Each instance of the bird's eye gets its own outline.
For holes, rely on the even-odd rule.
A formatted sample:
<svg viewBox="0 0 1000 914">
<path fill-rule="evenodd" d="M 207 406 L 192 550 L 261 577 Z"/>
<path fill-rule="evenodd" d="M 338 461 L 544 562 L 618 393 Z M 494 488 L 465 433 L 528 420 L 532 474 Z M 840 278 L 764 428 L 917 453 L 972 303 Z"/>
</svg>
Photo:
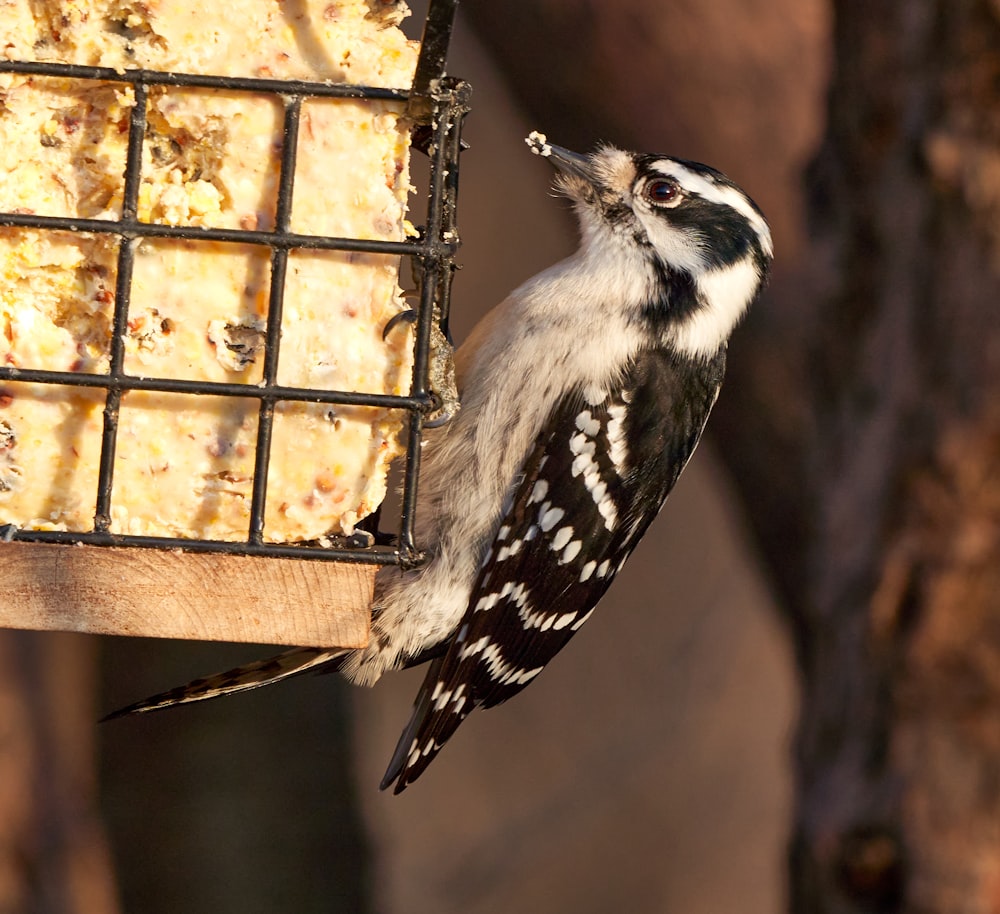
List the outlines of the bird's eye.
<svg viewBox="0 0 1000 914">
<path fill-rule="evenodd" d="M 675 181 L 667 179 L 658 179 L 648 183 L 645 189 L 645 197 L 651 204 L 663 206 L 675 206 L 680 202 L 681 196 L 680 188 Z"/>
</svg>

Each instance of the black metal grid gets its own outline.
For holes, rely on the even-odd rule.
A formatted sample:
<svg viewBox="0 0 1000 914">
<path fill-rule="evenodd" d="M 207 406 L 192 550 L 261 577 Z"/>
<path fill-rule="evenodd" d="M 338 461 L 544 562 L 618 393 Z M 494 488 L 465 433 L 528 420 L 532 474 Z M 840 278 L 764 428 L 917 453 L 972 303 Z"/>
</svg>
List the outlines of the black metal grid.
<svg viewBox="0 0 1000 914">
<path fill-rule="evenodd" d="M 205 552 L 352 561 L 373 564 L 410 564 L 420 560 L 419 544 L 414 541 L 414 519 L 423 417 L 438 404 L 428 385 L 432 321 L 446 322 L 457 241 L 456 211 L 461 125 L 469 105 L 469 86 L 445 75 L 445 58 L 458 0 L 431 0 L 413 86 L 408 90 L 289 80 L 225 77 L 47 63 L 0 60 L 0 72 L 123 83 L 132 86 L 135 100 L 130 117 L 121 219 L 114 221 L 0 212 L 0 226 L 118 236 L 118 256 L 113 323 L 108 373 L 67 372 L 0 367 L 0 380 L 103 389 L 106 397 L 94 526 L 90 532 L 37 531 L 3 527 L 4 540 L 146 547 Z M 260 401 L 248 538 L 238 541 L 112 534 L 110 514 L 119 409 L 123 393 L 134 390 L 246 398 Z M 270 250 L 270 282 L 262 382 L 250 384 L 139 377 L 124 373 L 124 342 L 130 304 L 133 259 L 137 242 L 144 238 L 170 238 L 256 245 Z M 395 544 L 355 548 L 304 543 L 272 544 L 263 540 L 270 446 L 275 406 L 281 400 L 406 410 L 409 420 L 398 538 Z M 219 89 L 280 97 L 285 107 L 275 225 L 272 231 L 176 226 L 138 221 L 137 213 L 148 91 L 151 86 Z M 410 256 L 420 280 L 411 393 L 404 396 L 281 386 L 276 383 L 286 268 L 289 252 L 302 249 L 329 250 Z M 426 223 L 417 238 L 398 242 L 299 234 L 290 231 L 299 120 L 303 99 L 342 98 L 402 101 L 413 124 L 414 147 L 426 152 L 430 160 Z"/>
</svg>

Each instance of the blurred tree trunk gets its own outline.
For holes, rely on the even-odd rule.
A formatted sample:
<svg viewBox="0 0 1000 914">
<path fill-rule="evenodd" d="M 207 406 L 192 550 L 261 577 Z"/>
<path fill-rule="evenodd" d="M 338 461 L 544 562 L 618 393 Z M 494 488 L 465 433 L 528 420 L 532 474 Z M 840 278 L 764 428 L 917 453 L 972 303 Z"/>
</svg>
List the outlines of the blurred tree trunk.
<svg viewBox="0 0 1000 914">
<path fill-rule="evenodd" d="M 319 676 L 293 693 L 254 696 L 225 705 L 129 720 L 97 728 L 99 713 L 202 670 L 242 663 L 255 648 L 42 632 L 0 631 L 0 914 L 117 914 L 121 909 L 149 914 L 293 911 L 356 914 L 370 910 L 369 852 L 353 784 L 346 686 Z M 99 700 L 97 652 L 103 652 L 111 696 Z M 101 762 L 99 780 L 96 743 L 99 737 Z"/>
<path fill-rule="evenodd" d="M 370 853 L 354 780 L 348 685 L 335 676 L 314 676 L 280 687 L 149 715 L 140 715 L 100 725 L 102 804 L 115 857 L 123 909 L 142 914 L 268 914 L 287 911 L 300 914 L 363 914 L 371 909 Z M 208 671 L 221 670 L 280 651 L 280 647 L 111 637 L 101 640 L 105 692 L 101 704 L 104 711 Z"/>
<path fill-rule="evenodd" d="M 0 913 L 5 914 L 115 914 L 118 909 L 107 848 L 97 810 L 93 722 L 95 718 L 93 640 L 71 635 L 41 635 L 23 632 L 0 632 Z"/>
<path fill-rule="evenodd" d="M 812 444 L 810 565 L 798 615 L 805 698 L 799 743 L 800 809 L 794 846 L 796 909 L 813 911 L 892 910 L 993 914 L 1000 909 L 1000 325 L 1000 18 L 1000 7 L 985 0 L 841 0 L 836 4 L 835 75 L 830 98 L 828 134 L 811 176 L 816 222 L 837 266 L 837 282 L 823 301 L 815 342 L 813 401 L 817 422 Z"/>
<path fill-rule="evenodd" d="M 795 167 L 811 130 L 816 71 L 807 64 L 809 51 L 822 60 L 822 9 L 792 0 L 764 4 L 735 2 L 595 4 L 580 0 L 513 0 L 505 4 L 470 4 L 468 10 L 552 138 L 590 145 L 597 136 L 707 160 L 732 174 L 757 197 L 774 224 L 778 259 L 773 287 L 732 347 L 730 377 L 710 428 L 740 488 L 796 637 L 804 694 L 797 745 L 798 803 L 792 843 L 791 898 L 796 912 L 890 911 L 992 914 L 1000 909 L 1000 274 L 1000 4 L 987 0 L 835 0 L 827 133 L 809 176 L 809 206 L 818 234 L 811 247 L 797 223 Z"/>
</svg>

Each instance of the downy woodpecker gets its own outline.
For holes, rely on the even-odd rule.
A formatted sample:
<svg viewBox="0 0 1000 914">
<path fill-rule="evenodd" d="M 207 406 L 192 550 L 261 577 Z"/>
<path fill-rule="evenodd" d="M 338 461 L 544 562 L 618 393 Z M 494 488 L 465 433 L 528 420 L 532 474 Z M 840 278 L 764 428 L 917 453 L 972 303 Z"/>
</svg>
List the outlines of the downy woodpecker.
<svg viewBox="0 0 1000 914">
<path fill-rule="evenodd" d="M 462 408 L 447 425 L 428 431 L 424 446 L 415 532 L 429 559 L 417 569 L 383 568 L 377 573 L 370 645 L 361 650 L 301 648 L 154 696 L 109 715 L 115 717 L 247 690 L 312 670 L 337 671 L 356 684 L 371 685 L 387 670 L 429 662 L 426 678 L 380 787 L 401 791 L 421 774 L 473 708 L 498 705 L 524 688 L 584 624 L 661 507 L 695 448 L 722 382 L 728 337 L 764 284 L 772 256 L 771 234 L 762 213 L 749 197 L 721 173 L 704 165 L 656 154 L 636 154 L 605 146 L 588 156 L 570 152 L 533 133 L 526 142 L 557 169 L 557 188 L 571 200 L 580 224 L 581 242 L 577 252 L 526 282 L 481 321 L 455 355 Z"/>
</svg>

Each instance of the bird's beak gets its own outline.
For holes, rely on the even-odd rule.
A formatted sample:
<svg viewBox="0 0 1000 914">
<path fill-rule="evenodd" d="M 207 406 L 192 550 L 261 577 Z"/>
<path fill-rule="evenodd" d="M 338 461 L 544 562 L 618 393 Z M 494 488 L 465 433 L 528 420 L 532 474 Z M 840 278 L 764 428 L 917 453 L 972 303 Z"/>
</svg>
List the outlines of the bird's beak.
<svg viewBox="0 0 1000 914">
<path fill-rule="evenodd" d="M 593 175 L 590 158 L 588 156 L 577 153 L 556 145 L 549 144 L 550 153 L 548 157 L 559 171 L 588 180 L 593 180 Z"/>
<path fill-rule="evenodd" d="M 572 151 L 548 142 L 543 134 L 533 132 L 525 141 L 536 155 L 549 159 L 558 170 L 564 174 L 576 176 L 588 181 L 593 181 L 593 171 L 590 157 Z"/>
</svg>

